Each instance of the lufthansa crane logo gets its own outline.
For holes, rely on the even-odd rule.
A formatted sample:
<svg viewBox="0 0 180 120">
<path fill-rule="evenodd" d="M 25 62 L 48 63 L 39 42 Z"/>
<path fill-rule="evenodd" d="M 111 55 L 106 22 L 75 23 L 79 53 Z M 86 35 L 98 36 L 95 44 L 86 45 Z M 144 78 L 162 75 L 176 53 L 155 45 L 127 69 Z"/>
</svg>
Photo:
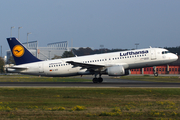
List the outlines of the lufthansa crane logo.
<svg viewBox="0 0 180 120">
<path fill-rule="evenodd" d="M 17 45 L 13 47 L 13 55 L 17 57 L 20 57 L 24 55 L 24 50 L 23 46 L 19 45 Z"/>
</svg>

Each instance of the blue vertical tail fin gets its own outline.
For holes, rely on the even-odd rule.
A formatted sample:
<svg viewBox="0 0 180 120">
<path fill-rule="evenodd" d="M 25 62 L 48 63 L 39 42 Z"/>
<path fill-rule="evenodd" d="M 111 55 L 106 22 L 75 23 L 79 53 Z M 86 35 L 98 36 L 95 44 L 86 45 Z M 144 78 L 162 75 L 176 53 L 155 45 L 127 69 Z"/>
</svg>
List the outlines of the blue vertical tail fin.
<svg viewBox="0 0 180 120">
<path fill-rule="evenodd" d="M 29 50 L 28 50 L 19 42 L 17 38 L 11 37 L 13 38 L 7 38 L 8 43 L 10 47 L 12 54 L 16 64 L 17 65 L 29 63 L 41 61 L 42 60 L 40 60 L 30 53 Z"/>
</svg>

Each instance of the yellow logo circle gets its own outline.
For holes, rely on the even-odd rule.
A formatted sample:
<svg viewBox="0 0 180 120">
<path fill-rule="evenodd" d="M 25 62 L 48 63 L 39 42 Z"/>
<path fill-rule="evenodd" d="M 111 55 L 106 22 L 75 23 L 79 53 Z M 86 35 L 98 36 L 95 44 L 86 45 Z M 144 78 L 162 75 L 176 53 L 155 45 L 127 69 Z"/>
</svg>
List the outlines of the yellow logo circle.
<svg viewBox="0 0 180 120">
<path fill-rule="evenodd" d="M 13 55 L 17 57 L 21 57 L 24 53 L 24 49 L 23 46 L 19 45 L 17 45 L 13 47 Z"/>
</svg>

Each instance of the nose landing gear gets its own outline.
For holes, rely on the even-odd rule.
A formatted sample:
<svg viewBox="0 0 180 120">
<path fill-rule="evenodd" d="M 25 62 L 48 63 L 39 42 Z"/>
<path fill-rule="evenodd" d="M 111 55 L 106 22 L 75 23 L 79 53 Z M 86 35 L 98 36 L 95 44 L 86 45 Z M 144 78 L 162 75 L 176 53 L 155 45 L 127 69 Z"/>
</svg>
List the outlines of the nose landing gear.
<svg viewBox="0 0 180 120">
<path fill-rule="evenodd" d="M 156 71 L 154 74 L 155 77 L 158 77 L 158 73 Z"/>
<path fill-rule="evenodd" d="M 156 70 L 156 66 L 153 66 L 154 76 L 157 77 L 158 76 L 158 72 Z"/>
</svg>

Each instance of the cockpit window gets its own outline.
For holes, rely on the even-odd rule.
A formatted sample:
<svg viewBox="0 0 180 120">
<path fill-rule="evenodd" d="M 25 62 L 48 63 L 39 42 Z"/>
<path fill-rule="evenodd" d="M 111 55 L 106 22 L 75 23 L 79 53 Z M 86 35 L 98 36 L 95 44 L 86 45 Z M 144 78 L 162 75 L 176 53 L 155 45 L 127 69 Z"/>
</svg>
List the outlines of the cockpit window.
<svg viewBox="0 0 180 120">
<path fill-rule="evenodd" d="M 163 54 L 171 53 L 169 51 L 162 51 L 162 55 Z"/>
</svg>

